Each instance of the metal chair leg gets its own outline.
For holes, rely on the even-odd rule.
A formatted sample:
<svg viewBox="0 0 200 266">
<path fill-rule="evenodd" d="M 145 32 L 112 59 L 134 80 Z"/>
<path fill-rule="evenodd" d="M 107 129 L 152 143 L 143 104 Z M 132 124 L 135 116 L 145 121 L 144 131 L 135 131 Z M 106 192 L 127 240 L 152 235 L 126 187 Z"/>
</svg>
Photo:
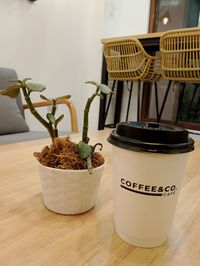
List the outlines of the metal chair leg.
<svg viewBox="0 0 200 266">
<path fill-rule="evenodd" d="M 155 97 L 156 109 L 156 113 L 157 121 L 158 123 L 159 113 L 158 98 L 158 97 L 157 82 L 154 82 L 155 93 Z"/>
<path fill-rule="evenodd" d="M 113 82 L 111 90 L 112 92 L 110 94 L 108 102 L 105 113 L 104 121 L 104 125 L 105 127 L 106 120 L 108 113 L 112 98 L 113 92 L 115 88 L 116 80 L 113 80 Z"/>
<path fill-rule="evenodd" d="M 137 121 L 141 120 L 140 119 L 140 104 L 141 98 L 140 100 L 141 95 L 140 97 L 141 92 L 140 94 L 141 88 L 141 82 L 142 81 L 138 80 L 138 93 L 137 97 L 138 95 L 137 104 Z"/>
<path fill-rule="evenodd" d="M 181 92 L 179 98 L 178 108 L 176 118 L 175 124 L 177 124 L 179 118 L 182 105 L 182 102 L 183 98 L 186 85 L 186 83 L 183 83 L 183 88 L 182 86 Z"/>
<path fill-rule="evenodd" d="M 195 110 L 195 116 L 196 114 L 196 113 L 200 111 L 200 96 L 199 96 L 197 104 Z M 194 87 L 197 89 L 200 87 L 199 84 Z"/>
<path fill-rule="evenodd" d="M 129 112 L 132 95 L 133 83 L 132 81 L 131 84 L 129 94 L 128 103 L 126 117 L 126 121 L 128 121 Z"/>
<path fill-rule="evenodd" d="M 158 124 L 160 122 L 161 118 L 165 105 L 167 99 L 167 95 L 168 96 L 172 81 L 170 79 L 168 83 L 168 84 L 164 97 L 161 107 L 158 117 Z"/>
<path fill-rule="evenodd" d="M 194 102 L 195 104 L 195 98 L 197 91 L 198 85 L 196 84 L 194 88 L 194 89 L 191 101 L 189 107 L 189 111 L 197 110 L 195 109 L 197 108 L 193 107 Z"/>
</svg>

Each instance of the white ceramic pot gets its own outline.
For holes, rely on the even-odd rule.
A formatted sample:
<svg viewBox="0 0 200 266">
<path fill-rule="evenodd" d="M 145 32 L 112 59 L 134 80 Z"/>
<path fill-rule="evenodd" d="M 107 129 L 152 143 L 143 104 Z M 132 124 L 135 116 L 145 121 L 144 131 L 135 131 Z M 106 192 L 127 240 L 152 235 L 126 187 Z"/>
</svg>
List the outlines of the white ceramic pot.
<svg viewBox="0 0 200 266">
<path fill-rule="evenodd" d="M 39 167 L 39 171 L 44 202 L 45 206 L 52 211 L 56 213 L 63 214 L 79 214 L 85 212 L 89 210 L 94 206 L 99 186 L 100 181 L 103 171 L 105 163 L 102 165 L 92 170 L 92 174 L 89 174 L 88 170 L 65 170 L 52 168 L 44 166 L 38 162 Z"/>
</svg>

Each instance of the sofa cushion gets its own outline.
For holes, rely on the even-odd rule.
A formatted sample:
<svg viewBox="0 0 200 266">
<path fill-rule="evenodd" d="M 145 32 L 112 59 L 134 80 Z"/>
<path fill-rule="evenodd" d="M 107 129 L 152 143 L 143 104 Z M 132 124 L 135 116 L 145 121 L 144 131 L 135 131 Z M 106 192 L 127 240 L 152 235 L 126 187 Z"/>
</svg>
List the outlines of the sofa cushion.
<svg viewBox="0 0 200 266">
<path fill-rule="evenodd" d="M 10 134 L 14 133 L 25 132 L 29 131 L 28 125 L 27 124 L 19 109 L 15 99 L 13 99 L 7 96 L 4 96 L 0 95 L 0 122 L 1 120 L 0 127 L 0 135 Z"/>
<path fill-rule="evenodd" d="M 14 80 L 18 80 L 17 74 L 15 70 L 13 69 L 8 68 L 4 68 L 0 67 L 0 90 L 4 89 L 10 86 L 15 84 L 14 82 L 10 82 L 8 81 Z M 20 93 L 17 98 L 17 104 L 19 108 L 22 115 L 24 116 L 24 111 L 22 103 L 21 94 L 22 93 Z"/>
<path fill-rule="evenodd" d="M 4 135 L 0 135 L 0 144 L 7 144 L 20 142 L 32 140 L 38 139 L 49 138 L 48 142 L 47 140 L 47 144 L 49 143 L 50 145 L 51 141 L 49 135 L 47 131 L 31 131 L 29 132 L 20 133 L 14 134 Z M 63 131 L 59 131 L 59 136 L 65 136 L 69 135 L 70 132 Z"/>
</svg>

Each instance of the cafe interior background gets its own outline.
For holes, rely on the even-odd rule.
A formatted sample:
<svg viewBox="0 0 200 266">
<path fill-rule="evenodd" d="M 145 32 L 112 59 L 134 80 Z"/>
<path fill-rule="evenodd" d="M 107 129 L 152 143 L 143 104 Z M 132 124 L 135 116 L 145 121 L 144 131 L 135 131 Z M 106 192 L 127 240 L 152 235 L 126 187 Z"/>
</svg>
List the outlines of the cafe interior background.
<svg viewBox="0 0 200 266">
<path fill-rule="evenodd" d="M 196 0 L 177 0 L 173 1 L 167 0 L 160 0 L 156 2 L 155 13 L 155 17 L 151 18 L 152 22 L 151 28 L 150 30 L 154 32 L 163 32 L 167 30 L 170 30 L 182 28 L 200 27 L 200 1 Z M 195 91 L 195 84 L 187 84 L 184 94 L 183 99 L 179 120 L 184 127 L 195 129 L 200 129 L 199 123 L 200 121 L 200 86 L 196 86 L 196 94 Z M 170 121 L 175 121 L 176 117 L 177 110 L 180 92 L 180 84 L 176 83 L 170 91 L 169 95 L 163 115 L 163 120 Z M 155 108 L 154 99 L 155 98 L 151 97 L 150 104 L 149 117 L 155 117 Z M 160 87 L 160 98 L 163 99 L 163 89 L 166 88 L 166 81 L 161 81 L 159 85 Z"/>
<path fill-rule="evenodd" d="M 70 94 L 77 109 L 79 128 L 81 128 L 82 120 L 82 112 L 85 101 L 92 89 L 83 84 L 88 80 L 101 81 L 102 51 L 101 39 L 111 37 L 144 34 L 149 32 L 164 31 L 173 29 L 200 26 L 200 0 L 194 0 L 94 0 L 58 0 L 39 0 L 32 2 L 28 0 L 0 0 L 0 19 L 1 45 L 0 54 L 2 67 L 14 68 L 18 74 L 19 78 L 30 77 L 36 82 L 40 82 L 46 85 L 48 89 L 47 96 L 54 97 L 58 95 Z M 191 101 L 194 91 L 194 84 L 189 84 L 186 89 L 182 107 L 180 120 L 185 122 L 186 127 L 194 129 L 200 129 L 200 86 L 196 91 L 192 106 Z M 179 85 L 175 84 L 170 92 L 162 118 L 165 121 L 173 121 L 177 110 L 177 104 L 179 96 Z M 99 98 L 92 107 L 91 130 L 98 129 Z M 149 99 L 148 110 L 141 110 L 150 118 L 155 118 L 155 107 L 153 93 Z M 44 130 L 27 111 L 26 118 L 31 130 Z M 130 112 L 130 120 L 136 120 L 136 90 L 134 90 Z M 124 93 L 121 120 L 124 120 L 129 88 L 125 88 Z M 112 120 L 115 97 L 114 94 L 107 121 Z M 162 99 L 166 82 L 160 82 L 159 99 Z M 67 115 L 60 128 L 66 130 Z M 62 107 L 59 106 L 59 113 L 63 112 Z M 45 106 L 42 112 L 46 113 Z"/>
</svg>

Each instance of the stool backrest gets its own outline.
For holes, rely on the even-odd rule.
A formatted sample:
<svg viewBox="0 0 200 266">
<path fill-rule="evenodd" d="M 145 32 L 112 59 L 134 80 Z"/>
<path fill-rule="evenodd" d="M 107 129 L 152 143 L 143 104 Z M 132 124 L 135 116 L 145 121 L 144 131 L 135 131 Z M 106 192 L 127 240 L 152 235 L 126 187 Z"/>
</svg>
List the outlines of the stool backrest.
<svg viewBox="0 0 200 266">
<path fill-rule="evenodd" d="M 148 66 L 147 61 L 149 60 L 143 47 L 138 40 L 133 38 L 123 39 L 115 41 L 110 41 L 104 44 L 104 54 L 106 61 L 107 65 L 107 69 L 110 79 L 119 80 L 137 80 L 142 77 L 145 70 Z"/>
<path fill-rule="evenodd" d="M 176 81 L 191 82 L 200 82 L 200 28 L 189 28 L 187 29 L 168 31 L 161 37 L 160 43 L 161 61 L 162 75 L 167 79 Z"/>
</svg>

